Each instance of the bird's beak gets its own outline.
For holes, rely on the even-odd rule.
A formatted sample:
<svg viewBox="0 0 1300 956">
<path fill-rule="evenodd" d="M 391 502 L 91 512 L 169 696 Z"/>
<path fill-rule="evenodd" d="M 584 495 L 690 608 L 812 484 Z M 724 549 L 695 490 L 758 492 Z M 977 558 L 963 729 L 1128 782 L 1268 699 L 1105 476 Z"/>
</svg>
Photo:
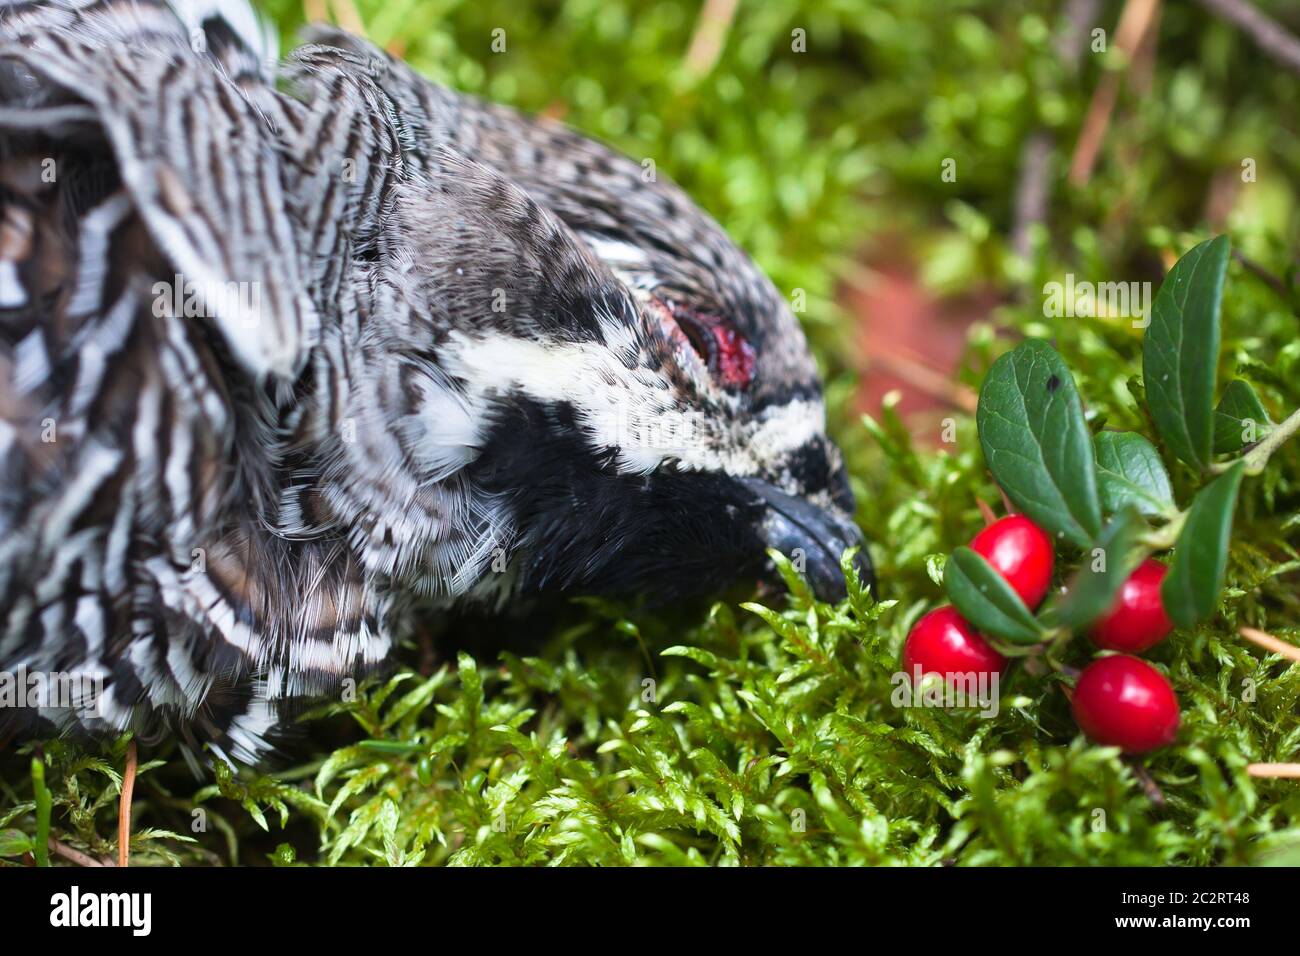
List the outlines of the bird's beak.
<svg viewBox="0 0 1300 956">
<path fill-rule="evenodd" d="M 766 546 L 777 550 L 796 561 L 802 554 L 805 574 L 818 598 L 825 601 L 837 601 L 846 596 L 846 587 L 840 563 L 843 552 L 854 545 L 859 547 L 854 562 L 863 584 L 874 589 L 874 573 L 861 531 L 849 516 L 833 509 L 824 509 L 780 490 L 770 483 L 757 479 L 744 479 L 743 483 L 766 507 L 759 525 L 759 533 Z"/>
</svg>

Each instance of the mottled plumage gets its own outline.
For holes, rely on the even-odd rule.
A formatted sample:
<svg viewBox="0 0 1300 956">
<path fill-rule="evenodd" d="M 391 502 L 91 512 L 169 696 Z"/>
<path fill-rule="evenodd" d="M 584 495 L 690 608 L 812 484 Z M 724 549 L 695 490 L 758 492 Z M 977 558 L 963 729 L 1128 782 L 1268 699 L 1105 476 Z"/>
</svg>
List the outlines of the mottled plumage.
<svg viewBox="0 0 1300 956">
<path fill-rule="evenodd" d="M 0 668 L 80 675 L 102 687 L 91 713 L 45 706 L 38 715 L 58 728 L 173 733 L 241 760 L 258 760 L 290 704 L 337 693 L 342 681 L 383 666 L 414 616 L 466 600 L 497 606 L 533 593 L 702 595 L 762 566 L 764 545 L 801 550 L 815 586 L 834 595 L 841 550 L 860 541 L 838 452 L 826 437 L 817 371 L 791 310 L 753 263 L 676 187 L 579 133 L 437 87 L 361 39 L 322 27 L 277 65 L 259 21 L 239 3 L 67 0 L 0 5 Z"/>
</svg>

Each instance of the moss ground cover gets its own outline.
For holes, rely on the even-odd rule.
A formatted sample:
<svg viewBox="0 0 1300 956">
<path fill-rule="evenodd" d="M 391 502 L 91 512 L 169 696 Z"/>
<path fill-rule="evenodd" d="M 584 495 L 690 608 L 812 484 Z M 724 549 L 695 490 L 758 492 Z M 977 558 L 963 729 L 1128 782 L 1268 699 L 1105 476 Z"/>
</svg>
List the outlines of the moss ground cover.
<svg viewBox="0 0 1300 956">
<path fill-rule="evenodd" d="M 845 450 L 881 584 L 878 602 L 857 588 L 841 606 L 820 605 L 788 568 L 789 593 L 719 595 L 716 603 L 669 609 L 585 601 L 495 621 L 467 617 L 429 622 L 429 646 L 405 648 L 396 675 L 307 716 L 283 766 L 267 771 L 219 766 L 214 780 L 197 781 L 173 744 L 142 747 L 131 844 L 134 864 L 1182 864 L 1300 863 L 1300 784 L 1248 775 L 1250 762 L 1295 760 L 1300 747 L 1300 669 L 1239 639 L 1245 625 L 1300 644 L 1300 450 L 1287 445 L 1241 490 L 1223 593 L 1210 616 L 1175 633 L 1146 656 L 1169 676 L 1184 709 L 1178 743 L 1137 762 L 1079 736 L 1061 683 L 1012 667 L 996 713 L 894 706 L 900 646 L 911 624 L 943 601 L 942 559 L 983 527 L 979 502 L 998 505 L 972 415 L 955 408 L 940 434 L 920 433 L 889 406 L 864 417 L 857 405 L 854 317 L 838 304 L 879 237 L 893 237 L 936 295 L 991 289 L 1001 304 L 972 328 L 960 382 L 976 390 L 995 359 L 1026 337 L 1052 340 L 1084 396 L 1087 427 L 1158 433 L 1146 414 L 1142 332 L 1126 315 L 1048 315 L 1044 287 L 1065 280 L 1159 282 L 1181 253 L 1218 232 L 1232 237 L 1217 379 L 1249 382 L 1274 422 L 1300 406 L 1297 266 L 1300 81 L 1195 4 L 1165 4 L 1154 60 L 1115 50 L 1120 3 L 1099 5 L 1109 47 L 1070 64 L 1057 47 L 1066 26 L 1058 4 L 831 0 L 742 2 L 713 63 L 688 57 L 700 5 L 686 0 L 561 0 L 525 4 L 478 0 L 360 0 L 354 8 L 369 36 L 437 80 L 533 111 L 546 110 L 670 174 L 718 218 L 792 297 L 824 363 L 834 435 Z M 18 863 L 46 828 L 62 846 L 98 857 L 116 856 L 116 810 L 126 743 L 9 745 L 0 752 L 0 862 Z M 1065 180 L 1096 89 L 1110 76 L 1119 80 L 1117 103 L 1086 186 Z M 1048 142 L 1046 215 L 1026 223 L 1016 212 L 1030 138 Z M 1202 481 L 1167 453 L 1173 494 L 1185 503 Z M 304 17 L 296 2 L 266 4 L 288 42 Z M 493 30 L 505 29 L 505 52 L 492 52 Z M 1283 3 L 1257 4 L 1282 19 Z"/>
</svg>

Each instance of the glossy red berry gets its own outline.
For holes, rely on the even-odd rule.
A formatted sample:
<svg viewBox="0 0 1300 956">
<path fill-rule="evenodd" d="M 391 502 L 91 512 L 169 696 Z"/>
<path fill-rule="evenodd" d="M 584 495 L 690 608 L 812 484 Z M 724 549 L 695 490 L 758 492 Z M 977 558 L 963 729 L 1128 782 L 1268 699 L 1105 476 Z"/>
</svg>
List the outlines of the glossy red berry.
<svg viewBox="0 0 1300 956">
<path fill-rule="evenodd" d="M 949 677 L 957 675 L 1001 673 L 1007 661 L 951 606 L 945 605 L 925 615 L 914 625 L 905 642 L 903 650 L 903 664 L 905 672 L 911 677 L 918 665 L 922 674 L 937 673 Z"/>
<path fill-rule="evenodd" d="M 1167 572 L 1166 566 L 1152 559 L 1146 559 L 1124 582 L 1113 606 L 1092 628 L 1091 637 L 1094 643 L 1105 649 L 1134 653 L 1139 653 L 1159 643 L 1174 627 L 1165 611 L 1161 597 L 1161 586 Z"/>
<path fill-rule="evenodd" d="M 999 519 L 979 533 L 972 541 L 970 547 L 986 559 L 1008 582 L 1012 588 L 1031 609 L 1041 603 L 1051 584 L 1054 560 L 1053 545 L 1048 534 L 1023 515 L 1015 514 Z"/>
<path fill-rule="evenodd" d="M 1171 743 L 1175 738 L 1180 718 L 1177 698 L 1170 684 L 1161 673 L 1145 661 L 1126 655 L 1115 655 L 1096 660 L 1084 670 L 1077 683 L 1073 697 L 1073 713 L 1078 726 L 1095 742 L 1118 747 L 1131 754 L 1140 754 Z"/>
</svg>

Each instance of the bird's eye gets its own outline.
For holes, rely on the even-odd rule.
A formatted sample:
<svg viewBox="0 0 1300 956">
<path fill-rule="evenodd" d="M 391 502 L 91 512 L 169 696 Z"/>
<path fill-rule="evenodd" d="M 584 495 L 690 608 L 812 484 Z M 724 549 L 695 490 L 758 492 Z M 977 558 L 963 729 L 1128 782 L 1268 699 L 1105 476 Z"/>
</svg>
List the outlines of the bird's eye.
<svg viewBox="0 0 1300 956">
<path fill-rule="evenodd" d="M 742 390 L 751 383 L 755 373 L 756 357 L 753 348 L 731 323 L 721 316 L 692 309 L 681 304 L 669 301 L 664 303 L 664 310 L 671 319 L 671 326 L 685 341 L 707 368 L 713 379 L 727 389 Z"/>
</svg>

